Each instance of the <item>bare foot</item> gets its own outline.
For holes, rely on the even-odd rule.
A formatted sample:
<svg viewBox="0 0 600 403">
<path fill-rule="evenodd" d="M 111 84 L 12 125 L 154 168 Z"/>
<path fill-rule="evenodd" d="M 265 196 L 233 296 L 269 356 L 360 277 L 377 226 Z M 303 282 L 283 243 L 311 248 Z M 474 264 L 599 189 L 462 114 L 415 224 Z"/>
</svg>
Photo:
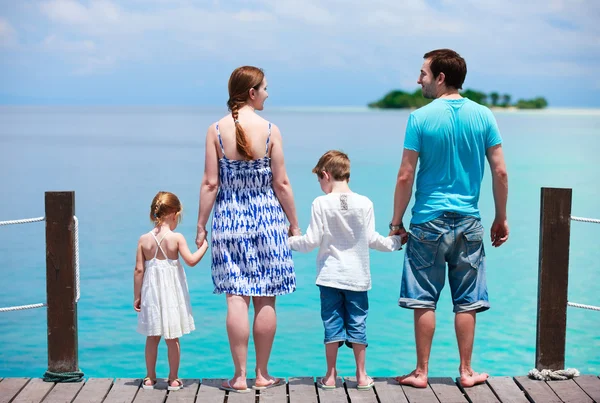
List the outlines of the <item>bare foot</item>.
<svg viewBox="0 0 600 403">
<path fill-rule="evenodd" d="M 323 386 L 331 386 L 335 387 L 336 385 L 337 372 L 336 374 L 335 372 L 330 374 L 329 373 L 324 376 L 321 379 L 320 377 L 320 382 L 321 382 Z"/>
<path fill-rule="evenodd" d="M 257 377 L 255 381 L 255 386 L 258 387 L 265 387 L 278 385 L 283 382 L 283 379 L 270 376 L 265 377 L 261 376 L 262 377 Z"/>
<path fill-rule="evenodd" d="M 396 378 L 396 380 L 399 384 L 404 385 L 412 386 L 418 388 L 426 388 L 428 384 L 428 378 L 426 374 L 421 373 L 415 370 L 407 375 L 401 376 Z"/>
<path fill-rule="evenodd" d="M 233 379 L 229 380 L 223 382 L 221 386 L 225 389 L 227 388 L 231 388 L 239 390 L 244 390 L 248 388 L 246 381 L 246 379 L 242 377 L 234 377 Z"/>
<path fill-rule="evenodd" d="M 471 370 L 461 372 L 460 381 L 461 386 L 466 387 L 471 387 L 477 384 L 483 383 L 488 379 L 489 375 L 486 373 L 482 373 L 480 374 Z"/>
</svg>

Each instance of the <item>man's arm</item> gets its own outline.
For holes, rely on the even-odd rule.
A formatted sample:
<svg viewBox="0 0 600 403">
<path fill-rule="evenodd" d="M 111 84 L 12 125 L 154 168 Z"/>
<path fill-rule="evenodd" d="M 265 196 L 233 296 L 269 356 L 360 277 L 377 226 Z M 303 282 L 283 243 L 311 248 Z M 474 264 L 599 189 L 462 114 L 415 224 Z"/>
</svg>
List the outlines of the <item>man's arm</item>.
<svg viewBox="0 0 600 403">
<path fill-rule="evenodd" d="M 508 239 L 509 233 L 509 229 L 507 221 L 507 212 L 506 212 L 508 192 L 508 179 L 505 161 L 501 144 L 487 148 L 486 155 L 490 166 L 492 177 L 493 194 L 495 206 L 495 218 L 490 231 L 492 245 L 496 247 L 501 246 Z"/>
<path fill-rule="evenodd" d="M 403 152 L 402 160 L 397 179 L 394 196 L 394 209 L 392 221 L 392 225 L 401 225 L 403 221 L 403 217 L 410 201 L 415 174 L 419 153 L 405 148 Z M 407 241 L 406 234 L 406 230 L 403 228 L 397 231 L 391 231 L 389 235 L 401 235 L 403 239 L 403 243 Z"/>
</svg>

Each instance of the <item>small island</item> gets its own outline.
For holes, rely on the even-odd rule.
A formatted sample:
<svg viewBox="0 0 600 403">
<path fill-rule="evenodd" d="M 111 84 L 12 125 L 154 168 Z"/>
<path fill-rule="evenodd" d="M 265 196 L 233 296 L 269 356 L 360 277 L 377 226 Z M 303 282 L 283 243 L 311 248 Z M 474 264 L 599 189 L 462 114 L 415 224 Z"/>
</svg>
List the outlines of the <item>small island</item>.
<svg viewBox="0 0 600 403">
<path fill-rule="evenodd" d="M 515 103 L 511 103 L 511 95 L 507 94 L 500 95 L 497 91 L 489 94 L 474 90 L 466 89 L 460 93 L 462 96 L 480 104 L 490 107 L 526 109 L 542 109 L 547 107 L 548 103 L 544 97 L 537 97 L 533 99 L 520 99 Z M 370 108 L 395 109 L 410 108 L 412 109 L 419 108 L 432 101 L 423 97 L 421 89 L 418 89 L 411 93 L 400 90 L 395 90 L 391 91 L 378 101 L 368 104 Z"/>
</svg>

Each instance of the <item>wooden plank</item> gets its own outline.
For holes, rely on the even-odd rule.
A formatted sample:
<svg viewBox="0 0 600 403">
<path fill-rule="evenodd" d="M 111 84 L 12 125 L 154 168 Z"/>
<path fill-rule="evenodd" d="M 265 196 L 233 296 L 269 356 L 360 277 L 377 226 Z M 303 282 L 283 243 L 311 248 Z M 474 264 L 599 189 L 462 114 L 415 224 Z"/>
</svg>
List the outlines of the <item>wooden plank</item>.
<svg viewBox="0 0 600 403">
<path fill-rule="evenodd" d="M 326 390 L 317 387 L 317 392 L 321 403 L 347 403 L 348 401 L 346 393 L 344 387 L 343 382 L 341 377 L 336 377 L 336 389 Z"/>
<path fill-rule="evenodd" d="M 103 403 L 131 403 L 135 397 L 141 385 L 142 379 L 118 378 L 114 382 L 114 384 Z"/>
<path fill-rule="evenodd" d="M 374 388 L 366 390 L 358 390 L 357 387 L 356 377 L 345 377 L 344 380 L 346 387 L 346 391 L 352 403 L 378 403 Z"/>
<path fill-rule="evenodd" d="M 168 385 L 166 379 L 157 379 L 157 383 L 155 384 L 154 389 L 147 390 L 140 387 L 137 393 L 133 402 L 136 403 L 162 403 L 165 401 L 167 393 L 167 387 Z"/>
<path fill-rule="evenodd" d="M 558 396 L 563 402 L 568 403 L 593 403 L 593 400 L 571 379 L 566 380 L 556 381 L 548 381 L 547 384 Z"/>
<path fill-rule="evenodd" d="M 586 393 L 589 396 L 595 401 L 600 402 L 600 380 L 598 377 L 591 375 L 584 375 L 574 378 L 574 380 Z"/>
<path fill-rule="evenodd" d="M 405 394 L 408 401 L 412 403 L 413 402 L 426 403 L 438 403 L 439 401 L 430 386 L 426 388 L 417 388 L 410 386 L 404 386 L 403 384 L 402 388 Z"/>
<path fill-rule="evenodd" d="M 566 321 L 568 277 L 572 189 L 541 188 L 541 197 L 540 239 L 539 250 L 538 293 L 536 339 L 536 358 L 535 365 L 538 370 L 545 369 L 557 369 L 564 368 L 564 362 L 566 331 Z"/>
<path fill-rule="evenodd" d="M 73 403 L 101 403 L 107 395 L 112 386 L 113 380 L 112 378 L 89 378 L 79 393 Z"/>
<path fill-rule="evenodd" d="M 455 379 L 457 385 L 461 390 L 468 400 L 472 402 L 483 403 L 500 403 L 500 401 L 487 383 L 480 384 L 467 388 L 461 386 L 459 381 L 460 377 Z M 518 388 L 511 379 L 514 386 L 518 389 Z"/>
<path fill-rule="evenodd" d="M 529 402 L 524 393 L 515 382 L 512 377 L 504 376 L 506 377 L 492 377 L 488 378 L 487 383 L 502 402 L 527 403 Z"/>
<path fill-rule="evenodd" d="M 75 397 L 82 388 L 84 384 L 83 382 L 78 382 L 76 383 L 57 383 L 55 386 L 43 401 L 45 403 L 68 403 L 72 402 Z"/>
<path fill-rule="evenodd" d="M 29 378 L 4 378 L 0 383 L 0 403 L 6 403 L 10 402 L 12 398 L 16 396 L 25 386 L 29 380 Z"/>
<path fill-rule="evenodd" d="M 313 377 L 297 377 L 293 378 L 289 378 L 288 381 L 289 403 L 317 403 L 318 401 L 316 389 L 315 382 Z"/>
<path fill-rule="evenodd" d="M 50 382 L 45 382 L 39 378 L 32 378 L 27 384 L 21 391 L 14 399 L 11 403 L 39 403 L 50 391 L 54 387 L 54 383 Z"/>
<path fill-rule="evenodd" d="M 375 390 L 380 403 L 408 403 L 402 387 L 398 383 L 394 377 L 390 378 L 386 378 L 374 377 L 375 385 Z"/>
<path fill-rule="evenodd" d="M 258 393 L 259 403 L 280 403 L 287 402 L 287 382 L 286 384 L 259 391 Z M 285 382 L 285 378 L 283 381 Z"/>
<path fill-rule="evenodd" d="M 256 380 L 252 378 L 247 378 L 246 381 L 247 387 L 250 388 L 250 393 L 239 393 L 227 391 L 228 395 L 227 400 L 228 403 L 254 403 L 256 399 L 257 392 L 251 389 L 251 386 Z"/>
<path fill-rule="evenodd" d="M 445 403 L 463 403 L 467 401 L 462 392 L 456 384 L 452 378 L 447 377 L 439 378 L 441 377 L 428 378 L 428 383 L 440 402 Z"/>
<path fill-rule="evenodd" d="M 168 393 L 166 403 L 195 403 L 196 395 L 200 386 L 200 379 L 182 379 L 183 385 L 183 389 L 176 391 L 169 391 Z"/>
<path fill-rule="evenodd" d="M 77 306 L 75 299 L 76 295 L 75 284 L 74 234 L 75 196 L 73 191 L 67 192 L 45 192 L 46 249 L 46 267 L 48 350 L 48 370 L 57 373 L 78 371 Z"/>
<path fill-rule="evenodd" d="M 209 402 L 213 403 L 224 402 L 226 393 L 219 389 L 220 385 L 227 379 L 202 379 L 200 387 L 198 391 L 197 400 L 198 403 L 203 402 Z"/>
<path fill-rule="evenodd" d="M 525 376 L 514 377 L 515 380 L 525 392 L 533 402 L 554 403 L 562 403 L 562 402 L 550 387 L 543 381 L 533 380 Z"/>
</svg>

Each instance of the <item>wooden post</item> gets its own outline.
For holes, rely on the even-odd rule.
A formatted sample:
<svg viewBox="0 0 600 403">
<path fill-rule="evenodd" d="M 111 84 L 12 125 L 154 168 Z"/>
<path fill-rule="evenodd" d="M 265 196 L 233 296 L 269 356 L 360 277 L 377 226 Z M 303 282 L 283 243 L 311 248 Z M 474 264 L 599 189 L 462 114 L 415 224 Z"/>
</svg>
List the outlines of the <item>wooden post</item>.
<svg viewBox="0 0 600 403">
<path fill-rule="evenodd" d="M 565 353 L 567 296 L 568 288 L 568 274 L 572 189 L 541 188 L 541 197 L 540 239 L 539 254 L 537 323 L 536 338 L 536 361 L 535 365 L 538 370 L 545 369 L 559 370 L 564 369 Z"/>
<path fill-rule="evenodd" d="M 48 371 L 60 373 L 79 371 L 78 358 L 77 306 L 75 301 L 76 291 L 74 248 L 74 222 L 75 208 L 74 192 L 45 192 L 46 248 L 47 316 L 48 336 Z"/>
</svg>

